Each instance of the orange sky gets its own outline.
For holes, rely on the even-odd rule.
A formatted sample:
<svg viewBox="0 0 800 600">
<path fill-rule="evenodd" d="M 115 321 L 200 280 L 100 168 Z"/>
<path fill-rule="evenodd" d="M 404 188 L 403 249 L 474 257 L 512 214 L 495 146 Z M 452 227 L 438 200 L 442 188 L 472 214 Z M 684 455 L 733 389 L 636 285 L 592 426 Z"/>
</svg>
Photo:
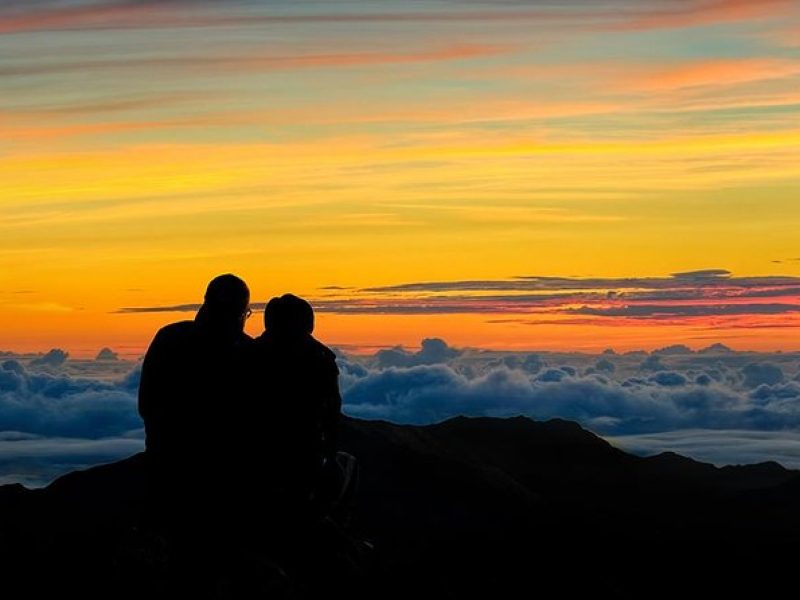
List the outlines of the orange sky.
<svg viewBox="0 0 800 600">
<path fill-rule="evenodd" d="M 38 351 L 60 346 L 76 356 L 92 356 L 105 345 L 131 357 L 140 354 L 158 326 L 192 313 L 120 311 L 198 303 L 209 278 L 232 271 L 247 279 L 257 302 L 289 290 L 307 297 L 320 308 L 319 336 L 347 348 L 418 344 L 423 337 L 439 336 L 458 346 L 546 349 L 652 348 L 680 342 L 698 348 L 719 341 L 741 349 L 795 349 L 800 212 L 800 56 L 798 3 L 787 1 L 702 0 L 638 2 L 625 0 L 512 3 L 395 2 L 293 3 L 282 7 L 243 2 L 129 3 L 111 1 L 14 3 L 0 7 L 0 181 L 0 350 Z M 480 299 L 487 293 L 524 293 L 507 283 L 520 276 L 568 278 L 570 285 L 536 287 L 536 294 L 577 293 L 549 303 Z M 404 283 L 494 281 L 454 302 L 455 290 L 368 291 Z M 671 273 L 724 269 L 725 273 L 687 278 L 672 287 Z M 590 297 L 580 280 L 602 278 Z M 625 278 L 644 278 L 644 288 L 626 287 Z M 762 277 L 786 276 L 777 287 Z"/>
</svg>

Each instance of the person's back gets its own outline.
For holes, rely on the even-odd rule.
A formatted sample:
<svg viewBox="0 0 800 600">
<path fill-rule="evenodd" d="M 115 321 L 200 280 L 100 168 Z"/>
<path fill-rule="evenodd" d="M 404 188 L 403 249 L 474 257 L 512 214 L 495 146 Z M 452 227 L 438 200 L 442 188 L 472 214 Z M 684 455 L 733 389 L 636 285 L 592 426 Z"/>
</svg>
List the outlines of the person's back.
<svg viewBox="0 0 800 600">
<path fill-rule="evenodd" d="M 249 300 L 249 292 L 244 282 L 229 274 L 217 278 L 209 284 L 205 302 L 194 321 L 184 321 L 165 326 L 155 336 L 144 359 L 139 390 L 139 411 L 145 425 L 151 511 L 168 520 L 209 503 L 209 492 L 215 489 L 219 473 L 230 460 L 230 436 L 234 435 L 238 388 L 236 384 L 243 352 L 250 339 L 242 330 Z"/>
<path fill-rule="evenodd" d="M 290 294 L 269 301 L 265 313 L 265 332 L 252 344 L 251 375 L 254 379 L 254 398 L 261 415 L 258 426 L 263 433 L 255 453 L 268 458 L 274 481 L 288 496 L 300 502 L 310 499 L 316 490 L 324 461 L 333 461 L 337 448 L 337 435 L 341 406 L 338 384 L 338 370 L 333 352 L 313 337 L 313 311 L 307 302 Z"/>
<path fill-rule="evenodd" d="M 284 567 L 298 589 L 306 590 L 300 597 L 324 597 L 346 594 L 352 597 L 363 591 L 363 546 L 347 532 L 346 523 L 352 508 L 358 477 L 355 457 L 338 451 L 338 431 L 342 403 L 338 385 L 338 370 L 333 352 L 313 337 L 314 315 L 309 302 L 290 294 L 270 300 L 265 309 L 265 331 L 251 346 L 249 365 L 250 396 L 258 413 L 249 440 L 255 444 L 242 454 L 256 460 L 254 473 L 260 465 L 265 482 L 254 496 L 258 499 L 263 529 L 278 562 Z"/>
</svg>

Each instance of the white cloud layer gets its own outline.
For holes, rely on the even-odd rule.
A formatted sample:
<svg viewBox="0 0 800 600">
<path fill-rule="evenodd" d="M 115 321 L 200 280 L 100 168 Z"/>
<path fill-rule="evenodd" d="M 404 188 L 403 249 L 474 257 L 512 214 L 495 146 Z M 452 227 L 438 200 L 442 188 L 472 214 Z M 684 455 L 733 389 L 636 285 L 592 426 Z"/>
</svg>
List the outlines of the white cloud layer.
<svg viewBox="0 0 800 600">
<path fill-rule="evenodd" d="M 438 360 L 420 360 L 434 344 L 429 339 L 417 354 L 394 348 L 391 361 L 386 361 L 386 350 L 368 358 L 340 357 L 345 408 L 352 415 L 367 418 L 381 418 L 404 423 L 430 423 L 461 414 L 505 416 L 521 414 L 540 419 L 556 417 L 574 419 L 603 435 L 626 435 L 690 429 L 750 429 L 760 431 L 794 430 L 800 428 L 800 383 L 796 379 L 798 356 L 793 354 L 760 355 L 719 349 L 715 352 L 678 351 L 668 348 L 650 355 L 639 353 L 594 355 L 547 353 L 527 354 L 457 351 L 436 345 Z"/>
<path fill-rule="evenodd" d="M 800 431 L 790 431 L 690 430 L 649 434 L 605 437 L 609 442 L 622 449 L 636 454 L 645 455 L 654 454 L 668 450 L 706 462 L 710 462 L 719 466 L 731 464 L 749 464 L 768 461 L 775 461 L 789 468 L 800 469 Z"/>
<path fill-rule="evenodd" d="M 526 415 L 539 420 L 557 417 L 575 420 L 624 448 L 641 454 L 669 450 L 721 464 L 776 460 L 787 466 L 800 466 L 800 354 L 735 352 L 718 345 L 698 353 L 682 347 L 668 347 L 652 353 L 634 352 L 624 354 L 532 353 L 489 352 L 452 348 L 443 340 L 427 339 L 418 352 L 396 347 L 368 356 L 338 356 L 345 413 L 356 417 L 419 424 L 437 422 L 457 415 L 498 416 Z M 0 365 L 0 483 L 14 481 L 40 484 L 69 469 L 119 459 L 142 448 L 142 424 L 135 408 L 140 364 L 122 360 L 74 361 L 62 350 L 47 353 L 59 361 L 6 353 Z"/>
</svg>

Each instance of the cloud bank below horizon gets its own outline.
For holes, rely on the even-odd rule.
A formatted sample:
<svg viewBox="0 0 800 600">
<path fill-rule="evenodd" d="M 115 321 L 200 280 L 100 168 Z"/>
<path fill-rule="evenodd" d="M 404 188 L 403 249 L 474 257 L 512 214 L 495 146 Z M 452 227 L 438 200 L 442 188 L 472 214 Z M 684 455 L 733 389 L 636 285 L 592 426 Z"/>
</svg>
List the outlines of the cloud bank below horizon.
<svg viewBox="0 0 800 600">
<path fill-rule="evenodd" d="M 430 337 L 417 352 L 396 346 L 364 357 L 338 353 L 345 413 L 354 417 L 412 424 L 431 424 L 459 415 L 504 417 L 522 415 L 541 420 L 558 417 L 574 420 L 627 450 L 647 454 L 670 450 L 719 464 L 775 460 L 789 467 L 800 467 L 800 354 L 735 352 L 718 343 L 698 352 L 678 344 L 649 353 L 641 351 L 618 354 L 611 349 L 601 354 L 492 352 L 453 348 L 443 340 Z M 56 349 L 38 357 L 14 357 L 8 352 L 0 368 L 0 482 L 18 481 L 38 486 L 69 470 L 121 458 L 143 448 L 143 427 L 135 409 L 140 364 L 119 360 L 72 361 Z"/>
</svg>

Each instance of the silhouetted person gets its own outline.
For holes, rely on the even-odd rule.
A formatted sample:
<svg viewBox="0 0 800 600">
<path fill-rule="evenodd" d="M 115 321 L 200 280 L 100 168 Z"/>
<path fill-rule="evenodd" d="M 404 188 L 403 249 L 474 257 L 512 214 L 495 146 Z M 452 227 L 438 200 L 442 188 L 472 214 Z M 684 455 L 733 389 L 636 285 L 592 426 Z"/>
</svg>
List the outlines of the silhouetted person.
<svg viewBox="0 0 800 600">
<path fill-rule="evenodd" d="M 248 368 L 251 391 L 259 417 L 254 421 L 255 431 L 247 437 L 255 446 L 241 454 L 262 458 L 270 481 L 262 489 L 262 509 L 274 513 L 266 521 L 272 524 L 270 532 L 278 544 L 277 556 L 281 556 L 290 575 L 310 598 L 332 595 L 334 589 L 356 598 L 359 592 L 360 568 L 355 562 L 358 551 L 355 542 L 343 529 L 342 516 L 349 514 L 357 479 L 356 463 L 354 457 L 338 451 L 338 433 L 342 402 L 338 385 L 338 370 L 333 352 L 313 337 L 314 313 L 308 302 L 291 293 L 269 300 L 264 313 L 265 331 L 252 343 Z"/>
<path fill-rule="evenodd" d="M 206 536 L 210 545 L 230 511 L 229 504 L 235 503 L 229 473 L 240 423 L 239 404 L 243 351 L 252 340 L 242 331 L 249 313 L 249 291 L 244 281 L 230 273 L 215 278 L 208 284 L 203 303 L 194 319 L 170 324 L 158 331 L 144 358 L 137 406 L 145 424 L 148 477 L 148 515 L 152 523 L 166 534 L 180 554 L 180 560 L 190 563 L 201 553 L 196 541 Z"/>
<path fill-rule="evenodd" d="M 260 425 L 266 433 L 262 441 L 255 440 L 272 458 L 274 481 L 287 500 L 300 510 L 315 499 L 320 478 L 325 465 L 335 463 L 341 402 L 338 384 L 338 370 L 333 352 L 313 337 L 314 313 L 308 302 L 291 293 L 269 300 L 264 312 L 265 332 L 254 341 L 252 358 L 253 396 L 261 413 Z"/>
</svg>

